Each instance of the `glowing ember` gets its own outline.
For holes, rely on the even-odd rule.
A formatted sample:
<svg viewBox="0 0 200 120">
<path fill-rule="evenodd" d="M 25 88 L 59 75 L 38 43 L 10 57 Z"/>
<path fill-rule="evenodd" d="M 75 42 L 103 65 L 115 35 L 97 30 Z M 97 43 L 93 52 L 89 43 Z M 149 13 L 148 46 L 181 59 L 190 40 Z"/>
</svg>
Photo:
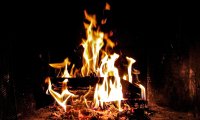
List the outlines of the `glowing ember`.
<svg viewBox="0 0 200 120">
<path fill-rule="evenodd" d="M 69 67 L 68 67 L 71 63 L 67 57 L 62 63 L 54 63 L 48 64 L 52 67 L 60 70 L 60 71 L 57 77 L 65 78 L 69 78 L 76 77 L 78 73 L 83 77 L 90 76 L 92 73 L 99 77 L 103 77 L 103 81 L 96 84 L 96 86 L 94 89 L 94 106 L 91 107 L 98 108 L 99 107 L 104 108 L 104 104 L 107 102 L 111 102 L 115 104 L 120 112 L 123 110 L 121 106 L 121 100 L 123 100 L 122 86 L 120 80 L 122 79 L 127 80 L 131 83 L 134 83 L 132 76 L 133 72 L 132 70 L 132 66 L 136 61 L 132 58 L 126 57 L 128 64 L 127 69 L 128 73 L 124 73 L 124 76 L 120 76 L 118 69 L 115 65 L 115 61 L 120 57 L 117 53 L 110 53 L 109 51 L 110 47 L 111 49 L 116 45 L 109 38 L 109 34 L 104 33 L 101 29 L 99 25 L 97 24 L 96 15 L 89 15 L 86 10 L 84 11 L 85 19 L 88 21 L 83 23 L 86 31 L 86 39 L 83 39 L 81 44 L 84 49 L 82 58 L 82 65 L 81 69 L 76 69 L 74 64 L 71 69 L 68 73 Z M 45 80 L 48 84 L 48 91 L 60 106 L 62 106 L 66 111 L 67 104 L 66 106 L 67 100 L 71 97 L 78 96 L 72 93 L 68 90 L 67 85 L 68 79 L 65 79 L 62 83 L 62 89 L 61 93 L 57 92 L 56 90 L 52 88 L 53 86 L 49 77 Z M 141 98 L 146 99 L 144 86 L 143 86 L 137 82 L 140 80 L 136 80 L 137 84 L 141 90 Z M 86 97 L 91 91 L 92 87 L 90 85 L 89 91 L 84 94 L 81 97 L 88 108 L 90 107 L 88 104 Z M 110 6 L 107 2 L 104 10 L 110 10 Z M 102 25 L 107 23 L 105 18 L 101 22 Z M 61 71 L 64 69 L 64 72 Z"/>
</svg>

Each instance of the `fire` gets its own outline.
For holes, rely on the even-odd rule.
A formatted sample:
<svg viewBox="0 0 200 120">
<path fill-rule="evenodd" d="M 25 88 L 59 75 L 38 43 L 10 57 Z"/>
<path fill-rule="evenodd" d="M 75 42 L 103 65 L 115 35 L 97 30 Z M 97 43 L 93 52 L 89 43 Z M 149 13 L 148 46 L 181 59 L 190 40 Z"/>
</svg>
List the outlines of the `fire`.
<svg viewBox="0 0 200 120">
<path fill-rule="evenodd" d="M 120 76 L 118 69 L 115 65 L 115 63 L 119 56 L 117 53 L 110 53 L 109 51 L 110 47 L 112 49 L 116 44 L 109 38 L 110 34 L 107 34 L 101 31 L 101 27 L 97 24 L 96 15 L 92 15 L 88 14 L 86 10 L 84 12 L 85 18 L 88 22 L 84 22 L 84 25 L 86 33 L 86 39 L 82 39 L 81 45 L 84 49 L 82 59 L 82 66 L 80 70 L 76 69 L 74 73 L 75 64 L 71 67 L 70 73 L 69 71 L 69 66 L 71 63 L 67 57 L 62 63 L 54 63 L 48 64 L 52 67 L 60 70 L 60 71 L 57 77 L 67 78 L 76 77 L 77 73 L 83 77 L 88 76 L 94 73 L 97 76 L 103 78 L 102 82 L 97 83 L 94 89 L 94 109 L 99 107 L 103 108 L 106 102 L 111 102 L 115 103 L 119 111 L 122 111 L 121 104 L 121 100 L 123 100 L 122 86 L 120 80 L 122 79 L 127 80 L 131 83 L 133 83 L 132 70 L 132 66 L 136 61 L 130 57 L 126 57 L 128 63 L 127 70 L 129 75 Z M 56 92 L 52 87 L 51 81 L 49 77 L 45 80 L 48 84 L 48 91 L 53 97 L 59 105 L 66 109 L 67 100 L 71 97 L 78 96 L 72 93 L 68 90 L 67 85 L 68 79 L 65 79 L 62 83 L 62 89 L 61 93 Z M 146 100 L 145 93 L 145 88 L 139 83 L 136 84 L 141 88 L 141 97 Z M 91 85 L 89 90 L 86 94 L 82 96 L 87 107 L 89 107 L 86 97 L 91 90 Z M 110 10 L 110 6 L 107 2 L 104 10 Z M 101 22 L 102 25 L 107 23 L 105 18 Z M 64 73 L 62 71 L 64 67 Z"/>
<path fill-rule="evenodd" d="M 88 15 L 86 11 L 84 11 L 86 18 L 86 19 L 90 21 L 90 23 L 89 25 L 85 23 L 84 25 L 87 31 L 86 33 L 87 39 L 88 40 L 85 40 L 83 39 L 82 45 L 84 49 L 83 56 L 83 65 L 81 70 L 82 76 L 86 76 L 93 72 L 95 73 L 97 69 L 99 57 L 99 53 L 104 44 L 103 39 L 104 35 L 103 32 L 99 32 L 99 30 L 95 31 L 91 30 L 96 26 L 96 17 L 95 15 L 91 16 Z"/>
<path fill-rule="evenodd" d="M 141 98 L 144 100 L 146 100 L 146 94 L 145 87 L 141 84 L 137 83 L 139 84 L 137 84 L 141 90 Z"/>
<path fill-rule="evenodd" d="M 110 40 L 107 34 L 105 34 L 101 31 L 99 30 L 101 29 L 97 24 L 96 20 L 96 16 L 94 15 L 89 15 L 85 9 L 84 13 L 86 21 L 87 19 L 90 23 L 89 24 L 85 22 L 84 24 L 85 30 L 86 28 L 86 32 L 87 40 L 83 39 L 81 45 L 82 45 L 84 49 L 83 54 L 83 65 L 81 69 L 81 72 L 82 76 L 87 76 L 91 73 L 97 73 L 98 75 L 98 69 L 100 60 L 105 56 L 104 52 L 103 53 L 102 47 L 105 45 L 105 50 L 103 51 L 107 52 L 108 52 L 107 48 L 112 47 L 110 48 L 114 47 L 115 44 Z M 104 42 L 104 41 L 105 39 L 107 43 L 106 46 Z M 105 24 L 105 19 L 103 23 Z M 102 53 L 101 55 L 100 57 L 100 53 Z"/>
<path fill-rule="evenodd" d="M 86 42 L 85 39 L 82 44 L 84 48 L 83 57 L 83 66 L 81 70 L 83 76 L 88 75 L 92 72 L 93 72 L 104 78 L 102 85 L 98 83 L 96 86 L 94 95 L 95 107 L 99 107 L 100 105 L 103 109 L 103 104 L 104 102 L 117 101 L 119 110 L 121 110 L 121 101 L 123 98 L 122 87 L 120 82 L 120 78 L 118 72 L 118 70 L 114 65 L 115 62 L 119 56 L 119 55 L 115 53 L 112 55 L 107 55 L 108 53 L 107 48 L 112 46 L 113 48 L 114 44 L 103 32 L 99 31 L 100 29 L 96 24 L 96 16 L 92 15 L 88 15 L 86 11 L 84 11 L 86 19 L 91 22 L 90 23 L 89 25 L 85 23 L 84 25 L 87 31 L 87 38 Z M 103 46 L 104 46 L 104 40 L 108 40 L 107 41 L 106 49 L 102 52 L 101 57 L 99 56 Z M 98 66 L 100 57 L 101 58 L 102 58 L 100 65 L 100 67 Z M 97 28 L 97 31 L 93 30 L 93 28 Z M 110 7 L 107 5 L 106 10 Z M 113 76 L 113 79 L 108 77 Z M 117 96 L 115 95 L 118 94 Z"/>
<path fill-rule="evenodd" d="M 138 83 L 137 82 L 139 82 L 139 78 L 138 77 L 139 71 L 134 69 L 135 75 L 136 75 L 136 83 L 141 90 L 141 98 L 145 100 L 146 100 L 146 95 L 145 88 L 142 84 Z M 131 84 L 133 79 L 132 76 L 132 64 L 136 62 L 133 58 L 127 57 L 126 58 L 128 61 L 128 79 Z"/>
<path fill-rule="evenodd" d="M 67 57 L 62 63 L 53 63 L 49 64 L 50 66 L 56 69 L 59 69 L 59 73 L 58 73 L 57 77 L 66 77 L 67 78 L 68 77 L 69 78 L 73 76 L 73 71 L 74 65 L 73 65 L 71 70 L 69 74 L 68 69 L 68 67 L 71 63 Z M 62 72 L 62 68 L 64 68 L 64 72 L 62 74 L 61 70 Z"/>
<path fill-rule="evenodd" d="M 127 57 L 126 58 L 128 61 L 128 79 L 131 84 L 132 82 L 132 64 L 136 62 L 133 58 Z"/>
<path fill-rule="evenodd" d="M 62 106 L 65 111 L 66 111 L 66 106 L 67 100 L 71 97 L 75 97 L 75 96 L 74 94 L 69 92 L 67 88 L 67 85 L 66 85 L 68 81 L 68 79 L 66 79 L 61 83 L 63 83 L 62 86 L 62 90 L 61 94 L 60 94 L 52 89 L 52 85 L 51 82 L 50 77 L 47 77 L 45 81 L 46 82 L 49 84 L 48 87 L 47 93 L 49 92 L 60 106 Z"/>
<path fill-rule="evenodd" d="M 95 107 L 97 107 L 101 106 L 103 109 L 103 104 L 104 102 L 117 101 L 118 104 L 117 105 L 119 110 L 121 111 L 121 100 L 123 100 L 122 86 L 121 85 L 120 81 L 120 77 L 118 73 L 118 69 L 114 66 L 115 61 L 119 56 L 119 55 L 115 53 L 116 54 L 111 55 L 110 58 L 107 56 L 106 55 L 102 61 L 102 63 L 100 69 L 101 76 L 105 77 L 102 84 L 97 84 L 96 87 L 94 95 Z"/>
</svg>

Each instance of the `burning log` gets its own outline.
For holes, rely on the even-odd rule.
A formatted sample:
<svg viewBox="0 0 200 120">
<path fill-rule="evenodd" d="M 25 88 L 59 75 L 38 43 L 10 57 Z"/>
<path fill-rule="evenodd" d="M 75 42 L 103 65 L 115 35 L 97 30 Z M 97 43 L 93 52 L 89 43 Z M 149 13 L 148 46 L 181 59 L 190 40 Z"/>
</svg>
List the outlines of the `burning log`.
<svg viewBox="0 0 200 120">
<path fill-rule="evenodd" d="M 137 84 L 133 83 L 131 83 L 128 81 L 121 79 L 122 89 L 123 94 L 124 92 L 124 98 L 130 98 L 128 99 L 133 98 L 131 99 L 136 98 L 141 98 L 141 90 Z"/>
<path fill-rule="evenodd" d="M 60 83 L 65 80 L 63 79 L 68 79 L 68 81 L 67 85 L 69 90 L 88 90 L 89 88 L 89 86 L 94 87 L 98 83 L 102 83 L 103 81 L 103 77 L 91 77 L 87 76 L 89 77 L 73 78 L 51 78 L 52 82 L 53 83 L 58 85 L 58 83 Z M 139 86 L 135 83 L 131 83 L 128 81 L 122 79 L 120 80 L 122 87 L 122 91 L 124 94 L 124 98 L 141 98 L 141 90 Z"/>
<path fill-rule="evenodd" d="M 93 102 L 94 90 L 95 85 L 103 82 L 103 79 L 99 77 L 94 78 L 90 77 L 84 77 L 82 78 L 67 78 L 69 79 L 68 83 L 69 87 L 71 86 L 70 92 L 76 95 L 80 95 L 79 98 L 73 97 L 68 99 L 67 104 L 66 102 L 67 106 L 65 109 L 59 108 L 62 107 L 57 105 L 59 104 L 54 104 L 54 106 L 49 108 L 50 110 L 48 111 L 53 111 L 46 117 L 49 119 L 78 119 L 83 120 L 81 119 L 95 120 L 99 119 L 103 120 L 114 119 L 142 119 L 149 120 L 148 116 L 145 113 L 146 109 L 144 105 L 145 103 L 144 101 L 135 98 L 134 100 L 129 98 L 122 100 L 123 104 L 122 107 L 123 111 L 119 111 L 114 101 L 106 102 L 105 103 L 103 107 L 100 106 L 96 108 Z M 132 84 L 122 79 L 121 80 L 123 90 L 127 92 L 130 91 L 129 95 L 130 94 L 133 94 L 130 89 L 133 89 L 138 92 L 137 97 L 140 98 L 139 93 L 140 93 L 140 89 L 139 88 L 136 84 Z M 55 83 L 61 83 L 61 82 L 66 80 L 66 78 L 55 78 L 51 80 Z M 85 81 L 90 81 L 89 84 L 80 84 L 85 82 L 87 82 Z M 80 88 L 84 88 L 85 89 L 80 89 Z M 75 83 L 79 83 L 78 85 Z M 131 97 L 133 96 L 129 96 L 127 97 Z M 87 98 L 87 101 L 83 101 L 86 100 Z"/>
</svg>

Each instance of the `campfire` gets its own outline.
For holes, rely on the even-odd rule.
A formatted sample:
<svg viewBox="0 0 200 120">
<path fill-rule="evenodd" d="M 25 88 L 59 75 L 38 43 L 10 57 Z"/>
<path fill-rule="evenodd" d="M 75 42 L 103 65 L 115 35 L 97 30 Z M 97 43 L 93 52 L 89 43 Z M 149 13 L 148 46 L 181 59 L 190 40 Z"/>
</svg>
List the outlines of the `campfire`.
<svg viewBox="0 0 200 120">
<path fill-rule="evenodd" d="M 84 10 L 85 19 L 83 24 L 85 29 L 85 36 L 82 40 L 80 45 L 83 49 L 82 54 L 82 65 L 83 66 L 79 67 L 70 60 L 70 56 L 67 56 L 63 61 L 56 63 L 49 63 L 49 65 L 54 71 L 56 75 L 48 76 L 45 80 L 48 86 L 45 94 L 51 95 L 55 101 L 56 112 L 50 117 L 55 118 L 76 119 L 114 119 L 118 118 L 122 119 L 133 118 L 138 118 L 138 112 L 141 118 L 148 114 L 144 112 L 147 108 L 147 104 L 145 87 L 140 83 L 139 77 L 140 71 L 134 68 L 133 64 L 137 61 L 130 56 L 127 56 L 122 53 L 118 53 L 113 50 L 116 45 L 110 38 L 113 34 L 112 32 L 107 33 L 102 30 L 102 26 L 106 24 L 107 18 L 101 19 L 99 23 L 95 14 L 91 14 L 86 10 Z M 110 11 L 110 6 L 107 2 L 103 11 Z"/>
</svg>

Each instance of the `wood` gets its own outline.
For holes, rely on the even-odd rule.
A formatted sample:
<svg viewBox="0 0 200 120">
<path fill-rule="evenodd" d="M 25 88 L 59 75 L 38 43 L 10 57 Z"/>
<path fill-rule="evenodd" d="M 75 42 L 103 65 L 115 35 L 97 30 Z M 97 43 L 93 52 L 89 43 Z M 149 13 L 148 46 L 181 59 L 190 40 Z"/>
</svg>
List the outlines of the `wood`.
<svg viewBox="0 0 200 120">
<path fill-rule="evenodd" d="M 52 83 L 57 84 L 57 85 L 65 79 L 68 79 L 68 84 L 67 82 L 68 88 L 68 89 L 73 90 L 84 89 L 82 90 L 87 89 L 89 89 L 89 86 L 94 87 L 95 87 L 97 83 L 101 83 L 103 80 L 103 78 L 101 77 L 83 77 L 79 78 L 51 78 Z M 141 94 L 141 90 L 138 86 L 137 84 L 128 82 L 128 81 L 121 79 L 122 89 L 123 94 L 125 98 L 131 99 L 136 98 L 140 98 Z"/>
</svg>

